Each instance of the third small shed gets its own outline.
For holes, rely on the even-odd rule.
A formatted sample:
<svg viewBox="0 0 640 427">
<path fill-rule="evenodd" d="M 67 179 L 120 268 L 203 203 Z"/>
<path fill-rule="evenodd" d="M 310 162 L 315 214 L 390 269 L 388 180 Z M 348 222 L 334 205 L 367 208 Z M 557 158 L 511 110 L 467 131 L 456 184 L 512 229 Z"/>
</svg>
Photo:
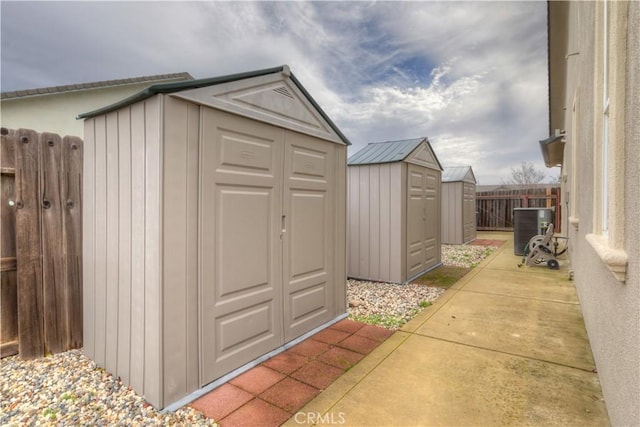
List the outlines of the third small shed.
<svg viewBox="0 0 640 427">
<path fill-rule="evenodd" d="M 426 137 L 369 144 L 350 158 L 348 164 L 348 277 L 377 281 L 404 283 L 441 264 L 440 235 L 441 208 L 440 201 L 442 168 Z"/>
<path fill-rule="evenodd" d="M 471 166 L 460 166 L 458 167 L 446 167 L 443 172 L 442 177 L 442 244 L 462 244 L 470 242 L 476 238 L 476 180 Z"/>
</svg>

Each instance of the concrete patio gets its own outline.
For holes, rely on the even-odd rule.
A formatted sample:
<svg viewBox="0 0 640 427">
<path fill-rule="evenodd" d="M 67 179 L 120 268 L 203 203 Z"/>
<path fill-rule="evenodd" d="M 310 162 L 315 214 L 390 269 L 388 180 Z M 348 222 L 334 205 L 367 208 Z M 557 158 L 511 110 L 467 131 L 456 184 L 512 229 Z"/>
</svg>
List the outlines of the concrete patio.
<svg viewBox="0 0 640 427">
<path fill-rule="evenodd" d="M 284 425 L 415 426 L 494 426 L 515 425 L 608 426 L 609 422 L 574 285 L 568 278 L 566 260 L 561 259 L 561 269 L 553 271 L 543 266 L 517 268 L 521 258 L 513 254 L 513 235 L 509 233 L 479 233 L 478 238 L 502 239 L 507 242 L 464 277 L 434 303 L 349 370 L 287 421 Z"/>
</svg>

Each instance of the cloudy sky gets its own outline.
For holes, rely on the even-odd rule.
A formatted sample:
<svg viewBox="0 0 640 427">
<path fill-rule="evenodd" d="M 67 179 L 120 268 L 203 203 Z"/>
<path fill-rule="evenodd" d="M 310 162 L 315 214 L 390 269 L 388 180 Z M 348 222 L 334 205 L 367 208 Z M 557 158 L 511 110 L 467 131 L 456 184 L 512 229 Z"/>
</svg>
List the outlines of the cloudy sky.
<svg viewBox="0 0 640 427">
<path fill-rule="evenodd" d="M 7 91 L 187 71 L 197 79 L 273 67 L 286 64 L 352 143 L 350 156 L 368 143 L 427 136 L 443 166 L 472 165 L 480 184 L 498 184 L 511 176 L 511 169 L 526 161 L 547 172 L 549 179 L 558 175 L 558 169 L 545 169 L 537 141 L 548 137 L 546 2 L 463 2 L 459 1 L 391 2 L 348 1 L 312 2 L 147 2 L 17 2 L 1 0 L 1 91 Z"/>
</svg>

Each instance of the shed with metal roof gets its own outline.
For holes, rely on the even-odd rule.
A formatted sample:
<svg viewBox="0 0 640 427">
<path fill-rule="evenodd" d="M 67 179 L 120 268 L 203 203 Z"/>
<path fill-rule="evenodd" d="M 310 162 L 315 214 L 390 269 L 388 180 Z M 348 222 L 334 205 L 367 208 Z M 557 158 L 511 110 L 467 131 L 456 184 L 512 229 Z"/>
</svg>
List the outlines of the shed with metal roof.
<svg viewBox="0 0 640 427">
<path fill-rule="evenodd" d="M 471 166 L 459 166 L 455 167 L 445 167 L 442 176 L 442 244 L 462 244 L 470 242 L 476 238 L 476 179 Z"/>
<path fill-rule="evenodd" d="M 347 269 L 349 277 L 367 280 L 400 283 L 408 282 L 441 264 L 440 235 L 441 208 L 440 203 L 442 168 L 427 138 L 421 138 L 371 143 L 350 157 L 348 163 L 348 256 Z"/>
<path fill-rule="evenodd" d="M 175 408 L 195 398 L 202 391 L 215 386 L 312 333 L 346 316 L 346 148 L 349 142 L 286 66 L 246 73 L 179 83 L 154 85 L 122 101 L 79 116 L 85 120 L 85 134 L 83 213 L 84 353 L 159 408 Z"/>
</svg>

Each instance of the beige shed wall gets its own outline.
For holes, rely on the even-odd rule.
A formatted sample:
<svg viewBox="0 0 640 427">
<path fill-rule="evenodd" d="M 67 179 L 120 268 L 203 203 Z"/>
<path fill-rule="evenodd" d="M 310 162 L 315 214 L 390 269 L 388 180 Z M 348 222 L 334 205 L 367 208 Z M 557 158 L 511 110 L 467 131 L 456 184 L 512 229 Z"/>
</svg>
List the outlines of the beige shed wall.
<svg viewBox="0 0 640 427">
<path fill-rule="evenodd" d="M 569 28 L 567 53 L 566 89 L 563 100 L 566 107 L 565 126 L 567 143 L 565 147 L 563 173 L 567 178 L 564 190 L 572 193 L 568 199 L 574 204 L 569 206 L 571 224 L 567 224 L 570 249 L 569 254 L 578 293 L 611 424 L 619 426 L 637 425 L 640 415 L 640 274 L 640 185 L 640 84 L 639 70 L 640 58 L 640 26 L 632 24 L 640 22 L 640 2 L 617 3 L 617 7 L 628 8 L 626 47 L 626 53 L 625 78 L 619 80 L 625 90 L 611 95 L 612 104 L 621 99 L 624 109 L 624 135 L 616 139 L 618 149 L 624 150 L 623 161 L 619 176 L 613 175 L 610 185 L 624 191 L 624 199 L 619 201 L 620 218 L 616 219 L 616 225 L 624 230 L 617 235 L 623 240 L 622 248 L 628 257 L 626 281 L 617 280 L 585 236 L 598 232 L 599 226 L 597 212 L 599 201 L 598 173 L 593 159 L 599 156 L 595 146 L 602 136 L 598 123 L 599 118 L 594 106 L 602 103 L 599 87 L 602 74 L 595 65 L 602 48 L 596 18 L 604 4 L 599 2 L 568 2 L 568 24 L 556 28 Z"/>
<path fill-rule="evenodd" d="M 403 219 L 406 215 L 406 190 L 406 165 L 400 162 L 393 163 L 355 166 L 347 167 L 348 179 L 348 230 L 349 238 L 348 277 L 379 280 L 398 283 L 403 281 L 405 267 L 403 251 L 406 245 L 406 225 Z"/>
<path fill-rule="evenodd" d="M 443 182 L 441 187 L 442 191 L 442 221 L 441 236 L 443 244 L 460 244 L 464 243 L 463 228 L 463 182 Z"/>
<path fill-rule="evenodd" d="M 51 132 L 63 135 L 70 135 L 83 137 L 84 125 L 82 120 L 76 120 L 77 115 L 114 103 L 142 90 L 157 82 L 151 81 L 146 82 L 119 86 L 113 86 L 96 89 L 86 89 L 75 91 L 4 99 L 0 102 L 1 126 L 14 129 L 22 128 L 31 129 L 41 132 Z M 166 83 L 184 79 L 168 79 L 161 82 Z"/>
<path fill-rule="evenodd" d="M 163 401 L 165 405 L 180 399 L 200 387 L 199 368 L 199 317 L 198 258 L 200 230 L 199 223 L 199 175 L 201 168 L 199 157 L 201 109 L 198 105 L 164 96 L 164 108 L 163 209 L 163 260 L 162 264 L 163 306 L 162 336 L 163 340 Z"/>
<path fill-rule="evenodd" d="M 157 96 L 145 101 L 106 115 L 86 120 L 83 189 L 83 222 L 84 352 L 98 364 L 127 383 L 152 404 L 159 406 L 163 403 L 160 378 L 162 363 L 161 311 L 162 295 L 161 283 L 162 235 L 161 212 L 162 131 L 160 122 L 162 107 L 161 98 Z"/>
</svg>

